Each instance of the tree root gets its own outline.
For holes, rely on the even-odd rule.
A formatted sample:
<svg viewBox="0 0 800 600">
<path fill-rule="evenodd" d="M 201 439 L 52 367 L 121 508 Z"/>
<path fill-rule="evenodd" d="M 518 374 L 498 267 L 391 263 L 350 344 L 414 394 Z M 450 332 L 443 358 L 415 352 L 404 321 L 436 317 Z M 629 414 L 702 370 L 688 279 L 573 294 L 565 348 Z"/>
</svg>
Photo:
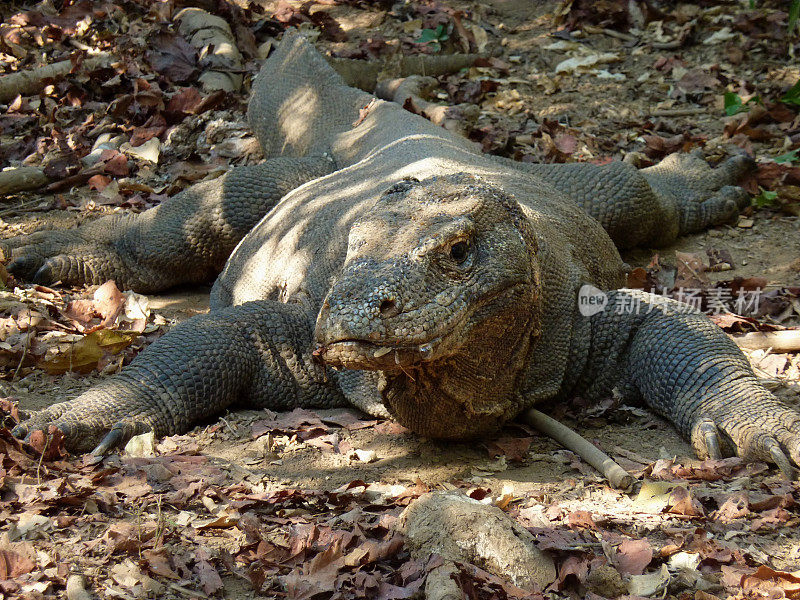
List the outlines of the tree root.
<svg viewBox="0 0 800 600">
<path fill-rule="evenodd" d="M 578 455 L 586 462 L 599 471 L 615 489 L 628 490 L 632 487 L 634 478 L 612 459 L 584 438 L 564 425 L 535 409 L 529 409 L 524 416 L 525 422 L 529 424 L 545 435 L 558 442 L 566 448 Z"/>
</svg>

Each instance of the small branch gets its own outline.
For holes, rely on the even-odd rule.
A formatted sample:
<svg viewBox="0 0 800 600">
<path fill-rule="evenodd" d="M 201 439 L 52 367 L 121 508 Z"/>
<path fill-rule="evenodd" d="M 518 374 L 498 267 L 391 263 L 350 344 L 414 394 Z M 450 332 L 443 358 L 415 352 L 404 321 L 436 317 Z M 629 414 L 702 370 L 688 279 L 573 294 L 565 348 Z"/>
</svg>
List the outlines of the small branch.
<svg viewBox="0 0 800 600">
<path fill-rule="evenodd" d="M 667 42 L 655 42 L 649 43 L 653 48 L 663 50 L 668 50 L 677 49 L 684 45 L 684 40 L 677 39 Z"/>
<path fill-rule="evenodd" d="M 665 117 L 676 116 L 690 116 L 708 113 L 708 108 L 697 107 L 695 108 L 666 109 L 655 110 L 651 112 L 651 116 L 661 116 Z"/>
<path fill-rule="evenodd" d="M 610 29 L 587 25 L 581 28 L 584 32 L 592 34 L 603 34 L 630 43 L 637 43 L 641 40 L 635 36 Z"/>
<path fill-rule="evenodd" d="M 88 168 L 86 168 L 74 174 L 52 182 L 45 189 L 45 191 L 50 193 L 55 192 L 75 186 L 84 184 L 89 179 L 93 176 L 104 172 L 104 165 L 101 163 Z"/>
<path fill-rule="evenodd" d="M 612 459 L 584 438 L 564 425 L 535 409 L 530 409 L 524 415 L 525 422 L 534 427 L 540 432 L 556 441 L 569 450 L 580 456 L 583 460 L 599 471 L 615 489 L 628 490 L 632 487 L 634 478 Z"/>
<path fill-rule="evenodd" d="M 786 330 L 767 332 L 754 332 L 739 336 L 730 336 L 739 347 L 751 350 L 770 350 L 775 353 L 787 353 L 800 351 L 800 330 L 793 329 L 791 330 Z"/>
<path fill-rule="evenodd" d="M 13 99 L 18 95 L 30 95 L 40 92 L 45 86 L 45 81 L 49 79 L 55 79 L 63 77 L 69 74 L 76 67 L 70 59 L 32 69 L 18 72 L 0 77 L 0 103 L 4 103 Z M 94 70 L 111 62 L 112 56 L 106 52 L 85 58 L 78 68 L 89 70 Z"/>
</svg>

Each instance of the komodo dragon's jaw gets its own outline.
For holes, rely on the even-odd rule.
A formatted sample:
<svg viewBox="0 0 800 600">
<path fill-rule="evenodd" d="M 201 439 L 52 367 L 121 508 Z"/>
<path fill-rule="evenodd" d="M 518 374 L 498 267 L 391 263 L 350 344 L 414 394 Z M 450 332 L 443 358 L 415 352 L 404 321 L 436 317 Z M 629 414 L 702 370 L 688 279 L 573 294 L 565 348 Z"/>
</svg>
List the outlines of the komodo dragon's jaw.
<svg viewBox="0 0 800 600">
<path fill-rule="evenodd" d="M 512 404 L 516 406 L 517 380 L 527 357 L 531 337 L 538 328 L 539 281 L 535 239 L 516 202 L 499 189 L 465 173 L 399 183 L 381 197 L 367 217 L 357 222 L 350 231 L 348 251 L 341 275 L 332 286 L 319 313 L 316 326 L 317 357 L 329 365 L 340 368 L 382 371 L 382 397 L 388 409 L 400 422 L 419 433 L 434 437 L 467 437 L 480 434 L 513 416 Z M 490 365 L 503 365 L 492 373 Z"/>
</svg>

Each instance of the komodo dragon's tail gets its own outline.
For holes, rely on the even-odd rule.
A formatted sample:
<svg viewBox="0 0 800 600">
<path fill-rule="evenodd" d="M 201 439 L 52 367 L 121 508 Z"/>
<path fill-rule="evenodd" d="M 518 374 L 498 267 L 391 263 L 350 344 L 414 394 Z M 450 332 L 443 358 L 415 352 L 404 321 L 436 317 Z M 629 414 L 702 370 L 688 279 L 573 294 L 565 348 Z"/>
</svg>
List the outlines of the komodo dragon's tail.
<svg viewBox="0 0 800 600">
<path fill-rule="evenodd" d="M 285 156 L 303 156 L 328 152 L 332 141 L 337 135 L 352 128 L 359 116 L 359 110 L 369 103 L 371 95 L 347 86 L 342 79 L 303 36 L 291 29 L 284 35 L 281 43 L 264 64 L 253 84 L 252 96 L 248 108 L 248 119 L 251 127 L 259 141 L 266 157 Z"/>
<path fill-rule="evenodd" d="M 284 156 L 303 156 L 328 152 L 337 136 L 353 128 L 363 118 L 360 111 L 370 103 L 372 96 L 348 85 L 372 91 L 377 80 L 383 76 L 405 77 L 410 74 L 437 75 L 455 71 L 474 63 L 479 56 L 474 54 L 399 57 L 386 63 L 330 58 L 326 59 L 296 30 L 286 30 L 279 46 L 264 64 L 254 83 L 248 111 L 249 122 L 267 157 Z"/>
</svg>

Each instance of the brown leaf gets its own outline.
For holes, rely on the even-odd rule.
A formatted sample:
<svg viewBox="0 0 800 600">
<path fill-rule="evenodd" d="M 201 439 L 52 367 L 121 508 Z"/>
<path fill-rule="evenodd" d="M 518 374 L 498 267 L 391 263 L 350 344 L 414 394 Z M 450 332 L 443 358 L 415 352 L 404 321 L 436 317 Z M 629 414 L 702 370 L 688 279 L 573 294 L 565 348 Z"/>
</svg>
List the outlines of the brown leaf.
<svg viewBox="0 0 800 600">
<path fill-rule="evenodd" d="M 41 456 L 43 461 L 50 461 L 59 459 L 68 455 L 64 447 L 64 437 L 62 433 L 51 424 L 46 432 L 39 430 L 32 432 L 28 441 L 31 447 Z"/>
<path fill-rule="evenodd" d="M 90 188 L 97 191 L 102 191 L 111 183 L 112 179 L 104 175 L 98 174 L 91 177 L 87 182 Z"/>
<path fill-rule="evenodd" d="M 289 413 L 280 413 L 273 419 L 267 419 L 257 422 L 252 425 L 252 435 L 254 439 L 268 432 L 276 430 L 297 434 L 299 438 L 305 440 L 319 435 L 323 435 L 329 432 L 329 428 L 324 425 L 317 414 L 305 409 L 298 408 Z"/>
<path fill-rule="evenodd" d="M 159 136 L 166 130 L 167 124 L 165 119 L 160 113 L 152 116 L 140 127 L 135 128 L 132 134 L 130 141 L 131 146 L 136 147 L 141 145 L 153 138 Z"/>
<path fill-rule="evenodd" d="M 620 545 L 616 547 L 616 552 L 614 556 L 614 561 L 615 565 L 622 575 L 642 575 L 653 558 L 653 550 L 647 539 L 626 539 Z"/>
<path fill-rule="evenodd" d="M 632 270 L 627 276 L 626 287 L 634 289 L 647 289 L 648 279 L 648 273 L 644 268 L 638 267 Z"/>
<path fill-rule="evenodd" d="M 69 302 L 62 313 L 66 317 L 75 321 L 85 326 L 90 324 L 97 314 L 94 301 L 87 299 L 78 299 Z"/>
<path fill-rule="evenodd" d="M 558 151 L 566 155 L 571 155 L 578 149 L 578 140 L 574 135 L 563 133 L 559 133 L 554 138 L 554 144 Z"/>
<path fill-rule="evenodd" d="M 701 92 L 717 88 L 720 84 L 719 80 L 706 69 L 702 68 L 694 68 L 686 72 L 676 84 L 676 87 L 685 92 Z"/>
<path fill-rule="evenodd" d="M 156 534 L 157 528 L 154 523 L 138 526 L 131 523 L 123 522 L 118 522 L 112 524 L 106 531 L 102 538 L 106 545 L 108 555 L 120 552 L 131 554 L 136 554 L 145 547 L 151 547 Z"/>
<path fill-rule="evenodd" d="M 150 41 L 150 49 L 146 54 L 147 59 L 155 71 L 175 82 L 187 82 L 196 78 L 199 72 L 197 66 L 197 53 L 193 46 L 180 35 L 165 32 L 157 34 Z"/>
<path fill-rule="evenodd" d="M 567 515 L 567 524 L 571 527 L 577 527 L 591 529 L 598 529 L 597 525 L 589 511 L 584 511 L 581 510 L 572 512 Z"/>
<path fill-rule="evenodd" d="M 225 586 L 217 570 L 210 562 L 211 556 L 207 549 L 201 546 L 195 552 L 195 564 L 194 569 L 200 581 L 201 586 L 204 592 L 209 595 L 214 595 Z"/>
<path fill-rule="evenodd" d="M 746 468 L 746 463 L 740 457 L 731 457 L 723 459 L 708 459 L 699 463 L 693 462 L 688 465 L 679 464 L 673 466 L 671 470 L 672 474 L 675 478 L 694 480 L 711 481 L 715 481 L 732 477 L 741 471 Z"/>
<path fill-rule="evenodd" d="M 784 527 L 791 521 L 796 525 L 798 520 L 792 513 L 782 508 L 774 508 L 763 513 L 762 516 L 754 520 L 751 525 L 751 531 L 757 531 L 763 528 L 769 528 Z"/>
<path fill-rule="evenodd" d="M 584 556 L 569 556 L 559 568 L 558 578 L 553 585 L 557 590 L 562 590 L 575 583 L 580 584 L 584 583 L 588 575 L 591 559 Z"/>
<path fill-rule="evenodd" d="M 750 513 L 748 493 L 744 492 L 737 492 L 729 496 L 722 504 L 718 510 L 712 513 L 711 517 L 724 522 L 729 522 L 733 520 L 747 517 Z"/>
<path fill-rule="evenodd" d="M 92 371 L 106 352 L 115 354 L 131 344 L 139 336 L 139 332 L 132 332 L 114 331 L 106 329 L 100 329 L 90 333 L 77 342 L 70 345 L 69 349 L 62 353 L 48 356 L 40 362 L 39 366 L 50 374 L 62 374 L 69 371 L 85 374 Z"/>
<path fill-rule="evenodd" d="M 171 97 L 166 107 L 166 113 L 192 114 L 197 114 L 195 111 L 203 101 L 203 97 L 197 89 L 193 87 L 186 87 L 181 89 Z"/>
<path fill-rule="evenodd" d="M 142 552 L 142 557 L 147 564 L 150 571 L 154 574 L 171 579 L 180 579 L 180 577 L 172 568 L 170 564 L 169 558 L 166 553 L 166 549 L 157 550 L 153 550 L 147 549 Z"/>
<path fill-rule="evenodd" d="M 676 252 L 677 272 L 674 287 L 678 288 L 698 290 L 703 289 L 708 285 L 708 278 L 705 274 L 706 267 L 701 257 L 696 254 L 680 252 Z"/>
<path fill-rule="evenodd" d="M 522 462 L 527 455 L 533 438 L 529 437 L 513 438 L 515 437 L 504 437 L 492 441 L 487 444 L 487 447 L 490 457 L 505 456 L 509 461 L 516 462 Z"/>
<path fill-rule="evenodd" d="M 666 512 L 690 517 L 703 517 L 705 514 L 701 504 L 695 499 L 691 495 L 688 489 L 680 485 L 674 489 L 670 495 L 668 508 Z"/>
<path fill-rule="evenodd" d="M 125 177 L 129 175 L 130 171 L 127 156 L 116 150 L 110 149 L 106 149 L 101 154 L 100 159 L 102 163 L 103 170 L 107 173 L 119 177 Z"/>
<path fill-rule="evenodd" d="M 114 322 L 124 307 L 126 302 L 126 297 L 120 291 L 113 280 L 109 280 L 98 288 L 93 295 L 93 299 L 96 311 L 98 312 L 103 320 L 102 325 L 107 328 Z"/>
<path fill-rule="evenodd" d="M 36 565 L 29 557 L 8 549 L 0 549 L 0 580 L 7 580 L 15 578 L 28 573 L 32 572 Z"/>
<path fill-rule="evenodd" d="M 800 572 L 793 572 L 777 571 L 763 565 L 758 567 L 755 573 L 742 576 L 740 584 L 744 591 L 754 590 L 765 590 L 776 589 L 782 591 L 786 598 L 800 598 Z"/>
<path fill-rule="evenodd" d="M 738 316 L 732 313 L 719 313 L 707 315 L 712 321 L 727 332 L 734 332 L 741 333 L 747 331 L 754 331 L 758 329 L 758 323 L 754 318 Z"/>
<path fill-rule="evenodd" d="M 350 409 L 338 409 L 321 417 L 323 423 L 330 423 L 352 431 L 366 428 L 374 426 L 378 420 L 364 418 L 364 414 L 358 411 Z"/>
</svg>

